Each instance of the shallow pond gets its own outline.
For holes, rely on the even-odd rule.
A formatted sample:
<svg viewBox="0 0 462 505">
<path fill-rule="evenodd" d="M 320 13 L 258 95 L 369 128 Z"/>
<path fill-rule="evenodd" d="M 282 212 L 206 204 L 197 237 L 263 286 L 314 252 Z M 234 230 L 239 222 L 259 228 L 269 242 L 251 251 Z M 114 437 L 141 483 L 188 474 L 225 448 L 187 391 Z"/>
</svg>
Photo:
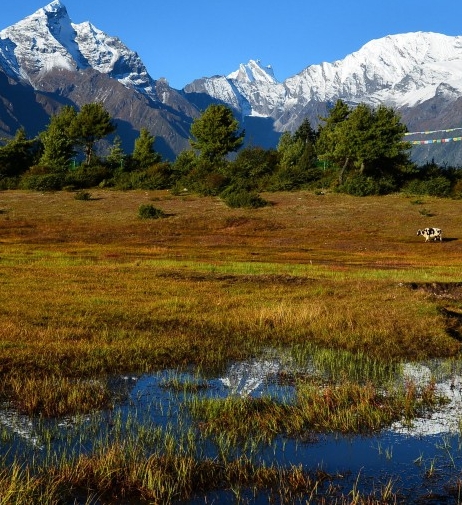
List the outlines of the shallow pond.
<svg viewBox="0 0 462 505">
<path fill-rule="evenodd" d="M 336 483 L 346 495 L 352 490 L 373 493 L 392 484 L 393 492 L 401 496 L 404 503 L 461 503 L 460 484 L 462 465 L 462 440 L 460 436 L 460 423 L 462 416 L 462 378 L 454 365 L 444 361 L 433 361 L 428 363 L 406 364 L 401 367 L 396 380 L 425 384 L 434 379 L 438 393 L 449 401 L 430 415 L 414 420 L 411 426 L 399 422 L 372 436 L 343 436 L 336 434 L 314 434 L 304 441 L 279 437 L 268 446 L 261 446 L 256 457 L 260 462 L 275 463 L 281 466 L 300 465 L 309 470 L 320 470 L 336 477 Z M 293 384 L 275 379 L 289 370 L 293 373 L 293 363 L 278 357 L 268 356 L 262 358 L 232 364 L 221 377 L 203 378 L 194 373 L 167 371 L 150 375 L 113 377 L 109 383 L 120 399 L 113 410 L 90 415 L 54 420 L 46 420 L 19 415 L 5 404 L 0 412 L 1 452 L 8 458 L 26 462 L 35 461 L 51 461 L 55 458 L 90 452 L 97 446 L 135 430 L 167 429 L 178 436 L 193 425 L 184 402 L 193 396 L 200 396 L 224 398 L 230 395 L 255 396 L 267 395 L 289 401 L 295 392 Z M 199 497 L 187 503 L 236 503 L 236 497 L 232 493 L 221 492 Z M 193 392 L 165 387 L 173 379 L 179 383 L 195 383 L 200 386 Z M 198 451 L 203 456 L 214 457 L 217 449 L 213 443 L 204 441 Z M 244 492 L 241 498 L 249 503 L 269 503 L 266 496 L 246 496 Z M 303 373 L 312 373 L 312 365 L 306 365 Z"/>
</svg>

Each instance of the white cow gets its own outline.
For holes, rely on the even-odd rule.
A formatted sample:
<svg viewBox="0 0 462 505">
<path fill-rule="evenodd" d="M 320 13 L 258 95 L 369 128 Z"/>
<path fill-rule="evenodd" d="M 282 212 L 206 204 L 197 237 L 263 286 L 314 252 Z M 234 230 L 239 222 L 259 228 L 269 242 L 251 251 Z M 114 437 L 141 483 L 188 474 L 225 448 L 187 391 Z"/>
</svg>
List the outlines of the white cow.
<svg viewBox="0 0 462 505">
<path fill-rule="evenodd" d="M 430 240 L 434 240 L 434 241 L 438 240 L 442 241 L 442 230 L 438 228 L 426 228 L 424 229 L 419 229 L 417 232 L 417 236 L 421 235 L 425 238 L 425 242 L 428 242 Z"/>
</svg>

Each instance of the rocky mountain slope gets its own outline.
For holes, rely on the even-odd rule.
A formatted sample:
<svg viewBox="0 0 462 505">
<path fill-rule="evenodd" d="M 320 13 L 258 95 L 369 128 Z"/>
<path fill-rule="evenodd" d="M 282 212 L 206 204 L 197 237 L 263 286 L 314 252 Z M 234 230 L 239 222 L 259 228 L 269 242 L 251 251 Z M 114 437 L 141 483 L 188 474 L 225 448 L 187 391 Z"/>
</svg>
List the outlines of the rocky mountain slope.
<svg viewBox="0 0 462 505">
<path fill-rule="evenodd" d="M 118 133 L 130 150 L 141 126 L 146 127 L 157 137 L 156 148 L 169 158 L 189 146 L 187 141 L 191 120 L 200 113 L 178 91 L 171 88 L 165 80 L 153 80 L 138 55 L 126 47 L 118 38 L 107 35 L 88 22 L 77 24 L 72 23 L 65 6 L 59 0 L 55 0 L 43 8 L 0 32 L 0 99 L 4 106 L 0 108 L 0 127 L 6 135 L 13 134 L 19 125 L 24 125 L 29 134 L 34 134 L 46 125 L 49 114 L 55 113 L 63 104 L 72 104 L 78 107 L 88 102 L 101 101 L 118 124 Z M 34 121 L 27 120 L 33 110 Z M 23 107 L 24 100 L 29 103 L 29 107 Z"/>
<path fill-rule="evenodd" d="M 315 127 L 338 97 L 353 105 L 363 101 L 372 106 L 382 103 L 396 108 L 410 131 L 440 130 L 462 126 L 462 38 L 423 32 L 394 35 L 372 41 L 342 60 L 306 67 L 302 72 L 281 82 L 277 81 L 271 68 L 252 60 L 229 75 L 197 79 L 181 90 L 172 89 L 165 80 L 153 80 L 137 54 L 126 47 L 118 38 L 107 35 L 88 22 L 73 24 L 61 0 L 56 0 L 15 24 L 0 31 L 0 136 L 11 136 L 21 124 L 32 136 L 46 125 L 50 114 L 54 113 L 64 104 L 82 105 L 95 100 L 102 101 L 118 124 L 118 131 L 127 150 L 131 149 L 141 127 L 147 127 L 156 138 L 156 147 L 165 157 L 172 158 L 188 146 L 190 123 L 211 103 L 224 103 L 232 107 L 246 132 L 247 143 L 274 148 L 282 131 L 294 131 L 307 116 Z M 418 145 L 413 150 L 413 158 L 420 162 L 433 159 L 438 162 L 462 166 L 462 141 L 443 144 Z M 443 132 L 432 137 L 445 137 Z"/>
<path fill-rule="evenodd" d="M 300 73 L 280 83 L 275 79 L 271 68 L 261 66 L 258 61 L 250 61 L 228 76 L 219 76 L 197 80 L 185 87 L 185 95 L 194 103 L 199 104 L 209 97 L 232 106 L 243 123 L 257 123 L 259 129 L 268 128 L 267 139 L 273 132 L 292 131 L 308 116 L 313 126 L 319 123 L 319 117 L 326 114 L 330 105 L 340 98 L 352 105 L 363 102 L 370 105 L 385 104 L 398 110 L 410 131 L 436 130 L 462 126 L 462 36 L 452 37 L 434 33 L 418 32 L 391 36 L 369 42 L 359 50 L 338 61 L 309 66 Z M 461 144 L 420 146 L 414 149 L 414 157 L 421 160 L 428 157 L 462 164 Z"/>
</svg>

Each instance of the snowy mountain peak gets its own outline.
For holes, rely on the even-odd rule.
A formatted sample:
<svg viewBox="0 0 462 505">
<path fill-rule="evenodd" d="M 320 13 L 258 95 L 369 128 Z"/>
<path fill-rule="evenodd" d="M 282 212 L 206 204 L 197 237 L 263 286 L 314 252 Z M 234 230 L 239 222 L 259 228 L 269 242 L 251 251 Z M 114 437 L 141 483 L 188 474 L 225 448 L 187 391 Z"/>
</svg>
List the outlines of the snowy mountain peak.
<svg viewBox="0 0 462 505">
<path fill-rule="evenodd" d="M 246 64 L 241 64 L 239 69 L 227 76 L 228 79 L 244 83 L 262 82 L 275 84 L 277 81 L 274 76 L 273 70 L 271 66 L 264 67 L 260 65 L 260 60 L 251 60 Z"/>
<path fill-rule="evenodd" d="M 61 0 L 54 0 L 44 7 L 37 12 L 42 11 L 49 13 L 56 13 L 61 12 L 66 15 L 67 15 L 67 11 L 65 6 L 59 1 Z"/>
<path fill-rule="evenodd" d="M 422 32 L 393 35 L 370 41 L 357 51 L 338 61 L 310 66 L 294 77 L 288 79 L 284 82 L 289 88 L 308 93 L 308 97 L 322 101 L 327 101 L 339 98 L 354 102 L 365 101 L 371 104 L 384 103 L 395 106 L 412 106 L 433 97 L 439 85 L 445 83 L 462 92 L 462 37 L 453 37 L 435 33 Z"/>
<path fill-rule="evenodd" d="M 153 99 L 157 99 L 155 91 L 155 82 L 149 75 L 138 55 L 129 49 L 116 37 L 109 36 L 88 22 L 74 24 L 69 17 L 65 5 L 59 0 L 55 0 L 24 19 L 0 32 L 0 65 L 9 74 L 26 81 L 36 88 L 46 85 L 46 77 L 50 72 L 62 70 L 75 71 L 92 69 L 116 79 L 126 86 L 133 88 Z"/>
<path fill-rule="evenodd" d="M 199 88 L 217 100 L 227 103 L 243 116 L 264 116 L 273 118 L 275 131 L 293 130 L 307 114 L 307 110 L 313 109 L 313 119 L 319 117 L 318 107 L 334 102 L 339 98 L 350 104 L 363 102 L 373 106 L 383 104 L 397 108 L 413 107 L 439 96 L 455 98 L 462 95 L 462 36 L 450 36 L 428 32 L 416 32 L 389 36 L 370 41 L 357 51 L 340 60 L 308 66 L 303 71 L 281 83 L 275 80 L 272 69 L 263 68 L 258 60 L 251 60 L 226 77 L 213 77 L 201 80 Z M 225 78 L 229 86 L 223 85 Z"/>
</svg>

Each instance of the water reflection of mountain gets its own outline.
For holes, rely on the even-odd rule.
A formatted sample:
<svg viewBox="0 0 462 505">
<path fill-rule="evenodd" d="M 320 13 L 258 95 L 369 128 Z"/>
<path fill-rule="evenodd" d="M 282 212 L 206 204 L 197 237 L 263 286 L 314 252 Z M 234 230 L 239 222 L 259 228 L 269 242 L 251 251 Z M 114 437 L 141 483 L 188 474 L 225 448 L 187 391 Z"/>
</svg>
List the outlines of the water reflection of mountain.
<svg viewBox="0 0 462 505">
<path fill-rule="evenodd" d="M 447 369 L 447 362 L 436 360 L 428 364 L 408 363 L 403 366 L 402 381 L 412 381 L 417 387 L 424 387 L 429 385 L 433 380 L 437 394 L 445 399 L 446 403 L 439 407 L 433 412 L 427 415 L 413 420 L 410 426 L 405 422 L 398 422 L 391 426 L 391 430 L 398 433 L 407 434 L 413 436 L 424 436 L 442 434 L 456 434 L 461 431 L 462 411 L 462 377 L 457 373 Z"/>
<path fill-rule="evenodd" d="M 20 414 L 6 405 L 3 405 L 0 410 L 0 425 L 18 436 L 22 439 L 30 444 L 34 447 L 39 449 L 43 449 L 43 443 L 36 431 L 31 418 L 28 416 Z"/>
<path fill-rule="evenodd" d="M 401 384 L 411 381 L 419 387 L 424 387 L 433 381 L 438 394 L 446 399 L 446 403 L 440 406 L 432 413 L 428 413 L 412 421 L 411 426 L 404 421 L 395 423 L 386 432 L 419 437 L 428 435 L 449 434 L 459 434 L 462 426 L 462 376 L 457 364 L 450 365 L 446 360 L 423 363 L 404 364 L 397 380 Z M 265 356 L 231 364 L 226 373 L 217 380 L 222 384 L 225 395 L 233 395 L 242 397 L 266 394 L 287 401 L 295 391 L 293 382 L 281 384 L 280 377 L 295 376 L 298 372 L 306 375 L 323 373 L 311 361 L 301 368 L 296 365 L 289 355 L 268 352 Z M 154 401 L 160 406 L 160 412 L 170 412 L 170 404 L 175 398 L 172 394 L 159 386 L 166 375 L 160 374 L 154 376 L 117 376 L 106 379 L 109 388 L 114 397 L 117 408 L 126 411 Z M 78 431 L 80 426 L 87 423 L 91 416 L 79 416 L 50 420 L 43 420 L 18 413 L 9 404 L 2 404 L 0 408 L 0 426 L 5 434 L 11 434 L 17 441 L 21 440 L 28 448 L 39 449 L 44 447 L 43 430 L 51 423 L 61 430 L 73 428 Z M 163 419 L 163 414 L 159 415 L 158 423 Z"/>
<path fill-rule="evenodd" d="M 230 393 L 234 395 L 247 396 L 253 393 L 259 393 L 270 377 L 275 378 L 282 366 L 281 361 L 277 359 L 253 359 L 253 360 L 236 363 L 230 366 L 226 376 L 219 379 L 223 384 L 230 389 Z"/>
<path fill-rule="evenodd" d="M 411 381 L 418 387 L 426 387 L 433 381 L 438 395 L 445 399 L 442 405 L 437 407 L 434 412 L 425 414 L 413 420 L 411 424 L 404 420 L 393 424 L 390 428 L 392 432 L 414 436 L 422 436 L 448 433 L 456 434 L 460 432 L 462 427 L 462 375 L 448 369 L 448 362 L 435 360 L 429 363 L 407 363 L 403 365 L 402 372 L 397 378 L 398 382 L 404 384 Z M 290 370 L 294 371 L 293 364 L 284 357 L 269 357 L 257 358 L 232 364 L 225 375 L 218 380 L 229 390 L 229 394 L 243 397 L 251 395 L 260 395 L 264 393 L 275 393 L 277 389 L 277 379 L 280 373 Z M 312 363 L 303 370 L 297 370 L 305 374 L 316 373 Z M 286 387 L 285 392 L 286 397 L 291 394 Z"/>
</svg>

